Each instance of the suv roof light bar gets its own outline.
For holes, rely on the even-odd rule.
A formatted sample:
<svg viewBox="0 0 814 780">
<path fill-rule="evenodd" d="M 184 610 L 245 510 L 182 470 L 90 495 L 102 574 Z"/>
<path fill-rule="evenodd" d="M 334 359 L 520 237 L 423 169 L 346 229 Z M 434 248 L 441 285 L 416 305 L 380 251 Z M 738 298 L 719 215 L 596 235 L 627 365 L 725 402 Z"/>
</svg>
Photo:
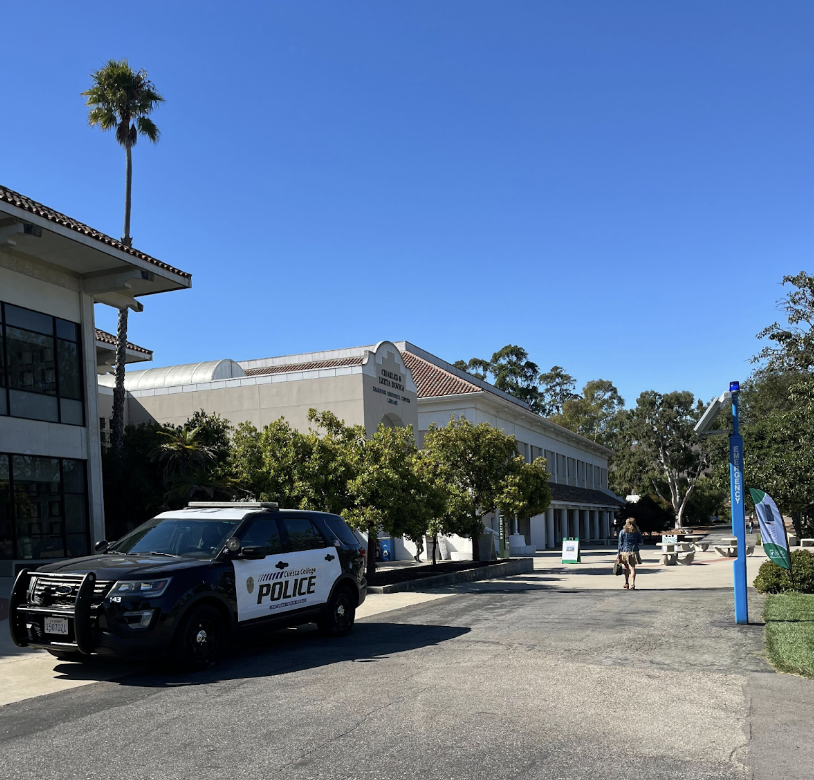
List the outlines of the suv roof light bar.
<svg viewBox="0 0 814 780">
<path fill-rule="evenodd" d="M 188 503 L 187 508 L 263 508 L 276 510 L 280 507 L 277 502 L 212 502 L 192 501 Z"/>
</svg>

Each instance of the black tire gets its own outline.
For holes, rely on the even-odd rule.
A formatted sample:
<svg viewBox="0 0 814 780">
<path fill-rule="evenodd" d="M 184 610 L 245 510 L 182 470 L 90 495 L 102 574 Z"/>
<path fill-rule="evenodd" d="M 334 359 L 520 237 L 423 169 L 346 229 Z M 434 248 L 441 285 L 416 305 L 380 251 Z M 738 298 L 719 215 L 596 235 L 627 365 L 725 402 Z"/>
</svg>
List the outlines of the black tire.
<svg viewBox="0 0 814 780">
<path fill-rule="evenodd" d="M 226 633 L 224 623 L 218 610 L 210 606 L 204 605 L 192 609 L 183 619 L 174 637 L 172 658 L 174 666 L 183 671 L 200 671 L 209 668 L 221 655 L 225 645 Z"/>
<path fill-rule="evenodd" d="M 324 615 L 318 623 L 318 628 L 323 635 L 330 637 L 341 637 L 347 635 L 352 629 L 355 619 L 356 600 L 350 589 L 346 587 L 340 587 L 335 592 L 327 607 Z"/>
<path fill-rule="evenodd" d="M 80 652 L 62 651 L 47 649 L 50 654 L 60 661 L 81 662 L 89 660 L 91 657 Z"/>
</svg>

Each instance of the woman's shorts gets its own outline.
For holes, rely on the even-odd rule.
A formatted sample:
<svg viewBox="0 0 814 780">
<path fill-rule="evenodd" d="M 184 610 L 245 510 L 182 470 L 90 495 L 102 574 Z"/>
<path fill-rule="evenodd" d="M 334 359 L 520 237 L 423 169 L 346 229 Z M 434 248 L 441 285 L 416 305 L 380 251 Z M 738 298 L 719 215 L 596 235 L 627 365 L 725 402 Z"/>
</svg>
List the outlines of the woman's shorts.
<svg viewBox="0 0 814 780">
<path fill-rule="evenodd" d="M 627 566 L 631 566 L 635 567 L 638 563 L 637 552 L 621 552 L 621 561 L 623 565 Z"/>
</svg>

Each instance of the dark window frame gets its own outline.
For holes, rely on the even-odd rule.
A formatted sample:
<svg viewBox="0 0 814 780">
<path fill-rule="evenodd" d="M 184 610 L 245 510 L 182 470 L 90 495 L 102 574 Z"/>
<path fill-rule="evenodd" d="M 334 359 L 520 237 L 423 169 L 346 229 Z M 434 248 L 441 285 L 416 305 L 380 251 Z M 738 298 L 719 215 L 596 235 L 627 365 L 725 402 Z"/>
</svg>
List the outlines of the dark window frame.
<svg viewBox="0 0 814 780">
<path fill-rule="evenodd" d="M 51 338 L 53 342 L 55 383 L 56 392 L 54 394 L 33 390 L 18 391 L 56 399 L 57 415 L 56 423 L 78 427 L 85 427 L 87 423 L 86 384 L 83 371 L 84 361 L 80 324 L 49 314 L 15 304 L 0 301 L 0 335 L 3 359 L 0 368 L 3 381 L 0 392 L 5 395 L 6 412 L 5 416 L 17 419 L 38 419 L 40 418 L 24 417 L 12 414 L 11 405 L 11 389 L 10 384 L 8 339 L 7 335 L 8 319 L 5 307 L 9 306 L 51 318 L 51 333 L 47 334 L 15 324 L 10 326 L 21 331 Z M 60 395 L 59 341 L 76 344 L 79 379 L 79 399 Z M 63 421 L 61 400 L 80 402 L 82 409 L 82 423 Z M 76 328 L 76 340 L 72 341 L 57 334 L 57 319 L 72 323 Z M 44 420 L 48 422 L 55 422 L 51 420 Z"/>
<path fill-rule="evenodd" d="M 55 495 L 59 500 L 62 523 L 62 531 L 61 535 L 64 554 L 68 552 L 68 540 L 67 519 L 65 511 L 65 495 L 81 495 L 83 499 L 85 529 L 82 533 L 86 540 L 85 554 L 90 554 L 90 516 L 88 486 L 88 462 L 80 459 L 62 458 L 52 458 L 58 461 L 60 490 Z M 40 558 L 25 559 L 18 553 L 18 539 L 22 536 L 18 532 L 17 503 L 15 485 L 17 481 L 15 474 L 14 457 L 51 458 L 53 456 L 39 455 L 28 455 L 10 452 L 0 452 L 0 457 L 8 457 L 9 479 L 9 508 L 11 524 L 11 534 L 12 558 L 0 558 L 0 560 L 47 560 Z M 64 491 L 64 472 L 66 459 L 81 464 L 84 492 Z M 56 536 L 56 534 L 41 533 L 38 536 Z M 72 532 L 70 536 L 79 536 L 77 532 Z M 20 483 L 30 481 L 19 479 Z M 69 557 L 63 554 L 62 558 Z M 56 558 L 48 560 L 59 560 Z"/>
</svg>

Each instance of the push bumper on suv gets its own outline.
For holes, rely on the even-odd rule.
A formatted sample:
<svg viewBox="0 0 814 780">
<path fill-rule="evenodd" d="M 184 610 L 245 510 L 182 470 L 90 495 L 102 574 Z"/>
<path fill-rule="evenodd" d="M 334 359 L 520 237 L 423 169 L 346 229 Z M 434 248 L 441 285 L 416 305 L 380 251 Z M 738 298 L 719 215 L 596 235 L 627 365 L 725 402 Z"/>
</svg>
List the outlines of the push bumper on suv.
<svg viewBox="0 0 814 780">
<path fill-rule="evenodd" d="M 84 654 L 150 656 L 166 651 L 171 642 L 171 635 L 163 631 L 148 630 L 135 631 L 119 620 L 106 609 L 104 602 L 113 582 L 98 581 L 93 573 L 82 574 L 41 573 L 23 570 L 14 581 L 9 606 L 9 627 L 12 641 L 19 647 L 33 647 L 66 652 L 78 652 Z"/>
</svg>

